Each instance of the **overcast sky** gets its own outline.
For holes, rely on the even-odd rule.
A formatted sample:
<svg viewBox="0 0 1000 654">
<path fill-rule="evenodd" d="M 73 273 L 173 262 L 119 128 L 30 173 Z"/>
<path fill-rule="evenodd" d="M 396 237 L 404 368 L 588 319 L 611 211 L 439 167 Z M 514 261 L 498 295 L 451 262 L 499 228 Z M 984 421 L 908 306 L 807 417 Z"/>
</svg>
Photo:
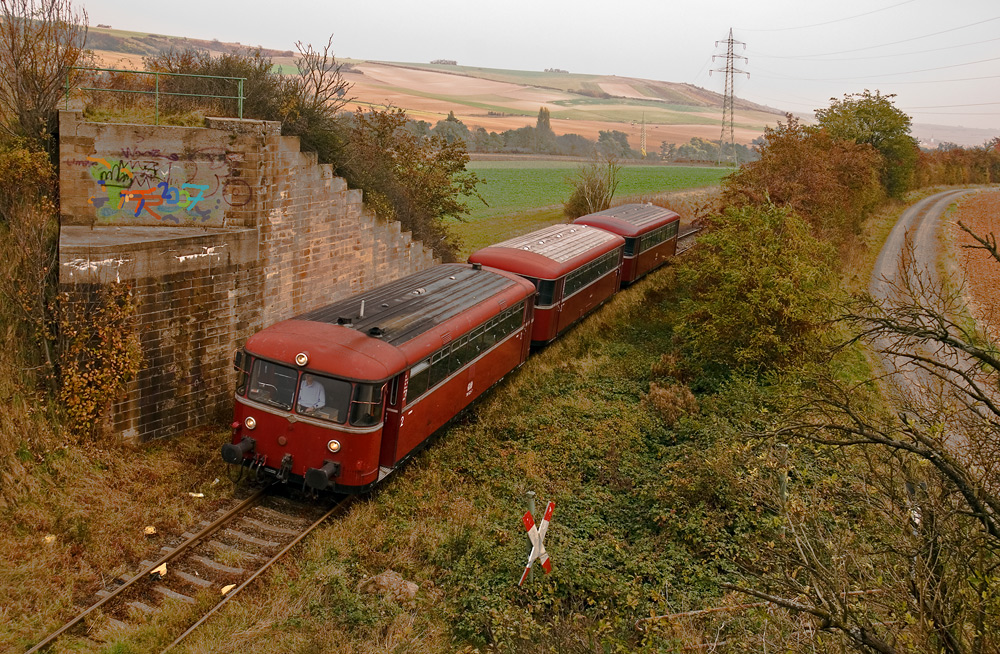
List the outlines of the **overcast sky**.
<svg viewBox="0 0 1000 654">
<path fill-rule="evenodd" d="M 725 67 L 725 42 L 732 27 L 733 37 L 747 46 L 736 45 L 736 67 L 751 74 L 735 76 L 736 93 L 740 97 L 785 110 L 808 114 L 829 104 L 829 98 L 869 89 L 898 95 L 894 102 L 917 122 L 1000 129 L 1000 4 L 994 0 L 844 0 L 829 2 L 813 0 L 730 0 L 671 2 L 667 0 L 495 0 L 358 0 L 344 1 L 266 0 L 173 0 L 169 3 L 133 6 L 114 0 L 78 1 L 88 12 L 90 25 L 107 24 L 117 28 L 293 50 L 297 39 L 321 47 L 332 33 L 337 57 L 407 62 L 453 59 L 464 65 L 537 71 L 553 67 L 576 73 L 610 74 L 692 84 L 723 92 L 724 73 L 711 71 Z"/>
</svg>

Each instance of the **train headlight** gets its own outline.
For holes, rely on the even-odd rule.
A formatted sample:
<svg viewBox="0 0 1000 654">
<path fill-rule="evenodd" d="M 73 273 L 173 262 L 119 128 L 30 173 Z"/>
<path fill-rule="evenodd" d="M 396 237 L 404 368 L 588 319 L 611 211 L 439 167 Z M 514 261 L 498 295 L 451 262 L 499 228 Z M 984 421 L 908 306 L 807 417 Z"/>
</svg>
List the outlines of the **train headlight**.
<svg viewBox="0 0 1000 654">
<path fill-rule="evenodd" d="M 298 366 L 302 367 L 308 364 L 309 360 L 308 355 L 304 352 L 299 352 L 295 357 L 295 361 Z"/>
<path fill-rule="evenodd" d="M 336 440 L 331 440 L 327 443 L 327 447 L 330 452 L 334 453 L 338 452 L 341 448 L 341 443 Z"/>
<path fill-rule="evenodd" d="M 254 430 L 257 425 L 255 418 L 249 415 L 244 422 L 245 427 L 249 430 Z"/>
</svg>

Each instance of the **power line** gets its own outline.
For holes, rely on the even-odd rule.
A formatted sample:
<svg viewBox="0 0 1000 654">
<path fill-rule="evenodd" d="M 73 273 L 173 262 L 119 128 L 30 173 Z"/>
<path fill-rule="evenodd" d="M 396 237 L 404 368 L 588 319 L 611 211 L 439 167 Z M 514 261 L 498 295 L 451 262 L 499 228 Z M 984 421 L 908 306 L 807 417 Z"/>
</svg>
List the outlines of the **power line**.
<svg viewBox="0 0 1000 654">
<path fill-rule="evenodd" d="M 996 61 L 1000 60 L 1000 56 L 992 58 L 943 66 L 921 69 L 891 73 L 884 73 L 876 75 L 833 78 L 811 78 L 815 81 L 847 81 L 871 79 L 877 79 L 887 77 L 942 70 Z"/>
<path fill-rule="evenodd" d="M 878 55 L 863 57 L 853 57 L 824 60 L 831 62 L 882 59 L 918 55 L 973 46 L 1000 40 L 1000 37 L 993 38 L 974 42 L 963 43 L 955 45 L 896 54 Z M 809 58 L 823 55 L 804 55 L 800 56 L 792 55 L 774 55 L 758 54 L 754 57 L 768 59 L 798 59 Z"/>
<path fill-rule="evenodd" d="M 852 49 L 826 53 L 798 55 L 795 58 L 810 58 L 852 53 L 909 42 L 973 27 L 1000 20 L 999 16 L 961 26 L 898 41 Z"/>
<path fill-rule="evenodd" d="M 980 106 L 985 106 L 1000 105 L 1000 102 L 987 102 L 983 103 L 973 103 L 965 104 L 945 105 L 923 106 L 911 106 L 910 109 L 925 109 L 948 108 L 956 108 Z"/>
<path fill-rule="evenodd" d="M 867 16 L 914 2 L 916 0 L 905 0 L 897 4 L 856 15 L 815 24 L 801 26 L 780 28 L 762 28 L 758 29 L 748 28 L 736 28 L 740 31 L 761 32 L 775 32 L 797 30 L 823 26 L 851 20 Z"/>
</svg>

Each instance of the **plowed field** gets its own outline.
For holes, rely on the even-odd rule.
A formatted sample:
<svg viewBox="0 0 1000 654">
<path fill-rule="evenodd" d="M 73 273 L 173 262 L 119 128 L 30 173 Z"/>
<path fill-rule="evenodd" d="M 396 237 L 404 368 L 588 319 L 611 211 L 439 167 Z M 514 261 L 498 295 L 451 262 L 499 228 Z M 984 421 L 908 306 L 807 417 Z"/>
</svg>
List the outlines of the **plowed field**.
<svg viewBox="0 0 1000 654">
<path fill-rule="evenodd" d="M 972 237 L 957 226 L 960 221 L 978 235 L 1000 234 L 1000 191 L 984 191 L 966 197 L 958 204 L 958 209 L 948 227 L 956 248 L 956 258 L 965 282 L 965 290 L 971 308 L 975 316 L 994 338 L 1000 337 L 1000 264 L 986 250 L 965 248 L 969 245 L 978 245 Z"/>
</svg>

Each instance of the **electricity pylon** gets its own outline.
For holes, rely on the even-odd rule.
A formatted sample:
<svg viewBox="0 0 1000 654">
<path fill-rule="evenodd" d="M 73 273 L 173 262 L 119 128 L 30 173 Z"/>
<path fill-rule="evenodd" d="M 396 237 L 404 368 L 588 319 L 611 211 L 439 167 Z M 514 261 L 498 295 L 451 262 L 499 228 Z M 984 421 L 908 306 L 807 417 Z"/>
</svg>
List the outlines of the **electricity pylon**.
<svg viewBox="0 0 1000 654">
<path fill-rule="evenodd" d="M 733 38 L 732 28 L 730 28 L 728 38 L 724 42 L 727 46 L 727 51 L 725 55 L 719 54 L 712 56 L 713 63 L 717 57 L 726 57 L 726 64 L 724 68 L 710 70 L 709 75 L 713 72 L 725 72 L 725 90 L 723 108 L 722 130 L 720 140 L 719 158 L 718 163 L 722 163 L 727 130 L 728 131 L 734 163 L 738 164 L 735 146 L 734 123 L 734 86 L 733 81 L 735 73 L 746 74 L 749 80 L 749 72 L 734 67 L 734 59 L 741 59 L 748 63 L 746 56 L 734 55 L 734 46 L 738 44 L 746 48 L 746 44 Z M 714 47 L 718 47 L 720 42 L 716 41 Z"/>
</svg>

